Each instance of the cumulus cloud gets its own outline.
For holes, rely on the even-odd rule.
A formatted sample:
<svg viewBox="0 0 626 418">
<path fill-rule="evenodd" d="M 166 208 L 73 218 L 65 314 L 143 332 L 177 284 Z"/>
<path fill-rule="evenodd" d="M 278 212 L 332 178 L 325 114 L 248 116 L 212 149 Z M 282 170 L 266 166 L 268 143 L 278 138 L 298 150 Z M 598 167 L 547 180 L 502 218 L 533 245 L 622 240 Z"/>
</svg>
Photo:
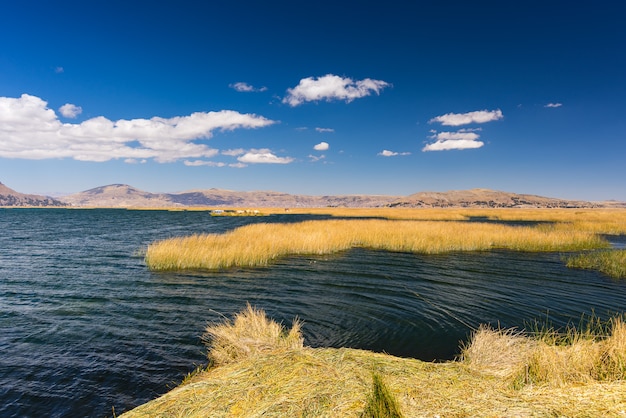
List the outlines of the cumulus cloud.
<svg viewBox="0 0 626 418">
<path fill-rule="evenodd" d="M 479 135 L 473 132 L 467 132 L 459 131 L 457 132 L 441 132 L 437 133 L 431 137 L 439 141 L 458 140 L 473 141 L 479 138 Z"/>
<path fill-rule="evenodd" d="M 428 122 L 431 123 L 437 122 L 447 126 L 459 126 L 474 123 L 484 123 L 502 119 L 503 117 L 502 111 L 498 109 L 493 111 L 483 110 L 459 114 L 455 113 L 450 113 L 433 118 Z"/>
<path fill-rule="evenodd" d="M 314 146 L 314 149 L 318 151 L 324 151 L 329 149 L 329 145 L 327 142 L 323 142 L 323 141 L 318 144 Z"/>
<path fill-rule="evenodd" d="M 236 159 L 241 163 L 258 164 L 256 163 L 275 164 L 288 164 L 294 161 L 294 159 L 290 157 L 279 157 L 274 154 L 268 149 L 252 149 Z"/>
<path fill-rule="evenodd" d="M 549 108 L 557 108 L 562 106 L 562 103 L 549 103 L 545 105 L 544 106 L 544 107 Z"/>
<path fill-rule="evenodd" d="M 154 117 L 150 119 L 137 119 L 112 121 L 102 116 L 89 119 L 81 123 L 61 123 L 54 111 L 47 106 L 47 102 L 36 96 L 25 94 L 18 98 L 0 97 L 0 157 L 28 159 L 71 158 L 84 161 L 107 161 L 113 159 L 152 159 L 158 162 L 172 162 L 180 159 L 197 158 L 209 158 L 217 154 L 217 150 L 209 148 L 206 144 L 193 142 L 211 138 L 215 131 L 228 131 L 236 129 L 250 129 L 268 126 L 276 122 L 260 116 L 228 110 L 213 112 L 197 112 L 190 115 L 168 118 Z"/>
<path fill-rule="evenodd" d="M 247 83 L 243 82 L 238 82 L 231 84 L 228 86 L 239 92 L 263 92 L 267 90 L 267 87 L 263 87 L 257 88 Z"/>
<path fill-rule="evenodd" d="M 59 108 L 59 111 L 64 117 L 69 118 L 75 118 L 80 114 L 82 113 L 82 108 L 79 106 L 74 105 L 74 104 L 67 103 L 65 104 Z"/>
<path fill-rule="evenodd" d="M 379 153 L 376 155 L 387 157 L 398 156 L 402 156 L 409 155 L 412 153 L 408 152 L 396 152 L 388 150 L 384 150 Z"/>
<path fill-rule="evenodd" d="M 483 142 L 478 140 L 479 135 L 474 132 L 459 131 L 457 132 L 442 132 L 436 133 L 429 138 L 435 139 L 435 142 L 426 145 L 422 150 L 423 152 L 432 151 L 471 149 L 479 148 L 485 145 Z"/>
<path fill-rule="evenodd" d="M 317 127 L 314 129 L 318 132 L 323 133 L 331 133 L 335 132 L 335 130 L 331 128 L 323 128 Z"/>
<path fill-rule="evenodd" d="M 373 93 L 379 94 L 381 90 L 391 85 L 383 80 L 374 80 L 369 78 L 355 81 L 350 78 L 329 74 L 318 78 L 312 77 L 301 79 L 297 86 L 287 90 L 287 96 L 281 101 L 294 107 L 306 102 L 323 100 L 327 101 L 340 100 L 344 100 L 348 103 L 355 99 L 371 95 Z"/>
</svg>

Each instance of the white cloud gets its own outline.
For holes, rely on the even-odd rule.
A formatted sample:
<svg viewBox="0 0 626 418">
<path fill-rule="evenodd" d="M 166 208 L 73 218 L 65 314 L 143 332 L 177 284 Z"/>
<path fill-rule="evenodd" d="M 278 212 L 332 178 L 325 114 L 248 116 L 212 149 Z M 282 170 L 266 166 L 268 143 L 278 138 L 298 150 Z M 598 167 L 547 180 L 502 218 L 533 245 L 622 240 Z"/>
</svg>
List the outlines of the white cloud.
<svg viewBox="0 0 626 418">
<path fill-rule="evenodd" d="M 124 160 L 125 163 L 132 164 L 143 164 L 147 163 L 147 160 L 143 159 L 142 160 L 138 160 L 133 158 L 128 158 Z"/>
<path fill-rule="evenodd" d="M 473 132 L 467 132 L 460 131 L 456 132 L 440 132 L 430 137 L 437 140 L 437 141 L 458 140 L 473 141 L 479 138 L 479 135 Z"/>
<path fill-rule="evenodd" d="M 456 132 L 442 132 L 436 133 L 429 138 L 437 140 L 434 143 L 428 144 L 422 149 L 423 152 L 432 151 L 439 151 L 459 149 L 473 149 L 481 147 L 485 145 L 482 141 L 478 141 L 479 135 L 473 132 L 467 132 L 463 130 Z"/>
<path fill-rule="evenodd" d="M 274 154 L 268 149 L 252 149 L 236 159 L 242 163 L 247 163 L 254 164 L 258 163 L 277 164 L 288 164 L 294 161 L 294 159 L 290 157 L 279 157 Z"/>
<path fill-rule="evenodd" d="M 82 108 L 73 104 L 67 103 L 59 108 L 59 111 L 64 117 L 69 118 L 75 118 L 80 114 L 82 113 Z"/>
<path fill-rule="evenodd" d="M 326 142 L 320 142 L 320 143 L 314 146 L 314 149 L 318 151 L 324 151 L 329 149 L 329 144 Z"/>
<path fill-rule="evenodd" d="M 338 100 L 344 100 L 348 103 L 357 98 L 368 96 L 374 93 L 378 94 L 384 88 L 391 85 L 384 81 L 367 78 L 363 80 L 354 81 L 349 78 L 345 78 L 330 74 L 318 78 L 310 77 L 302 79 L 296 87 L 287 90 L 287 96 L 281 101 L 293 107 L 297 106 L 305 102 L 325 100 L 327 101 Z"/>
<path fill-rule="evenodd" d="M 263 92 L 267 90 L 267 87 L 256 88 L 253 86 L 247 83 L 243 82 L 238 82 L 236 83 L 231 84 L 228 86 L 239 92 Z"/>
<path fill-rule="evenodd" d="M 377 154 L 377 155 L 386 157 L 399 156 L 404 156 L 412 154 L 409 152 L 403 152 L 401 153 L 388 150 L 383 150 L 383 151 Z"/>
<path fill-rule="evenodd" d="M 544 106 L 544 107 L 549 108 L 557 108 L 562 106 L 562 103 L 549 103 L 545 105 Z"/>
<path fill-rule="evenodd" d="M 248 165 L 240 162 L 238 163 L 233 163 L 228 165 L 229 167 L 236 168 L 244 168 Z"/>
<path fill-rule="evenodd" d="M 331 133 L 335 132 L 335 130 L 331 128 L 323 128 L 317 127 L 314 129 L 318 132 L 323 133 Z"/>
<path fill-rule="evenodd" d="M 317 161 L 325 159 L 327 157 L 324 155 L 317 156 L 313 155 L 309 155 L 308 158 L 310 158 L 311 162 L 317 162 Z"/>
<path fill-rule="evenodd" d="M 438 122 L 446 126 L 457 126 L 475 123 L 484 123 L 501 119 L 504 117 L 500 109 L 490 111 L 486 110 L 476 111 L 460 114 L 450 113 L 436 117 L 430 120 L 429 123 Z"/>
<path fill-rule="evenodd" d="M 237 156 L 241 155 L 245 153 L 245 150 L 241 148 L 237 149 L 235 149 L 225 150 L 221 152 L 222 155 L 233 156 Z"/>
<path fill-rule="evenodd" d="M 222 167 L 226 166 L 226 163 L 220 162 L 198 160 L 192 161 L 186 160 L 182 163 L 186 166 L 207 166 L 218 167 Z"/>
<path fill-rule="evenodd" d="M 60 66 L 59 66 L 54 69 L 55 73 L 59 74 L 64 72 L 64 68 Z"/>
<path fill-rule="evenodd" d="M 53 110 L 48 108 L 46 102 L 38 97 L 24 94 L 19 98 L 0 97 L 0 157 L 28 159 L 71 158 L 84 161 L 107 161 L 113 159 L 153 159 L 159 162 L 168 162 L 189 158 L 209 158 L 217 154 L 217 150 L 209 148 L 206 144 L 198 143 L 193 141 L 212 138 L 214 131 L 223 131 L 258 128 L 272 125 L 274 121 L 252 114 L 243 114 L 228 109 L 216 112 L 197 112 L 190 115 L 167 118 L 154 117 L 150 119 L 137 119 L 112 121 L 102 116 L 87 120 L 79 124 L 61 123 Z"/>
</svg>

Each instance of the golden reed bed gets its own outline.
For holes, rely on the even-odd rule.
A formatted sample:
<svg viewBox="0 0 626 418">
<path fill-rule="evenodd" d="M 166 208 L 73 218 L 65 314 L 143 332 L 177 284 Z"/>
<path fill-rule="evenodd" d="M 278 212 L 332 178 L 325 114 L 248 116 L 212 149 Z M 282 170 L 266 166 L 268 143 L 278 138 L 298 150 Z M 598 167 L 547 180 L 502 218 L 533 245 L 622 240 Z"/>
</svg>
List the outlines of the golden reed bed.
<svg viewBox="0 0 626 418">
<path fill-rule="evenodd" d="M 403 217 L 420 215 L 428 219 L 440 217 L 438 220 L 354 219 L 341 219 L 319 220 L 288 224 L 254 224 L 241 227 L 224 234 L 208 234 L 173 238 L 153 243 L 147 249 L 145 258 L 149 269 L 156 270 L 214 269 L 261 266 L 267 265 L 277 258 L 293 255 L 327 254 L 360 247 L 378 250 L 409 252 L 428 254 L 458 251 L 482 251 L 496 249 L 507 249 L 517 251 L 577 251 L 609 247 L 607 243 L 597 233 L 626 233 L 626 211 L 602 214 L 587 211 L 580 214 L 567 212 L 531 211 L 516 213 L 501 211 L 478 211 L 469 213 L 457 211 L 387 211 L 382 212 L 368 211 L 377 216 L 385 213 Z M 516 226 L 490 222 L 449 221 L 463 216 L 467 219 L 550 222 L 531 226 Z M 364 210 L 356 210 L 351 214 L 364 217 Z M 343 216 L 347 212 L 343 211 L 338 212 Z"/>
</svg>

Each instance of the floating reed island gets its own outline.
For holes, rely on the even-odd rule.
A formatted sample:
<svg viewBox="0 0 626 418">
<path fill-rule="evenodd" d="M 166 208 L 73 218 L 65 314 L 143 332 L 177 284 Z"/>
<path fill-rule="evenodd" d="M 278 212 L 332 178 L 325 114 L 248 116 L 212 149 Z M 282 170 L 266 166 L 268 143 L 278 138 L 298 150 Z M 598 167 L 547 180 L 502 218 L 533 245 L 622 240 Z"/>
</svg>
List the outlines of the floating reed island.
<svg viewBox="0 0 626 418">
<path fill-rule="evenodd" d="M 266 266 L 278 258 L 302 255 L 321 255 L 339 252 L 358 247 L 376 250 L 430 254 L 460 251 L 485 251 L 499 249 L 518 251 L 546 251 L 569 252 L 609 248 L 609 243 L 599 234 L 626 234 L 626 210 L 588 210 L 575 212 L 560 210 L 466 210 L 339 209 L 327 210 L 323 213 L 344 217 L 351 215 L 360 218 L 315 220 L 287 224 L 275 223 L 264 223 L 247 225 L 223 234 L 206 234 L 172 238 L 149 244 L 145 258 L 148 267 L 153 270 L 223 269 L 233 267 L 247 267 Z"/>
<path fill-rule="evenodd" d="M 181 385 L 162 396 L 123 414 L 119 418 L 170 417 L 202 418 L 209 417 L 394 417 L 559 416 L 619 417 L 626 411 L 626 324 L 622 315 L 603 323 L 591 317 L 583 327 L 560 330 L 539 327 L 537 333 L 524 333 L 481 326 L 461 349 L 459 360 L 442 363 L 433 363 L 360 350 L 311 348 L 304 345 L 298 320 L 289 330 L 268 318 L 263 311 L 248 306 L 231 321 L 208 326 L 204 339 L 208 349 L 209 364 L 188 375 Z"/>
</svg>

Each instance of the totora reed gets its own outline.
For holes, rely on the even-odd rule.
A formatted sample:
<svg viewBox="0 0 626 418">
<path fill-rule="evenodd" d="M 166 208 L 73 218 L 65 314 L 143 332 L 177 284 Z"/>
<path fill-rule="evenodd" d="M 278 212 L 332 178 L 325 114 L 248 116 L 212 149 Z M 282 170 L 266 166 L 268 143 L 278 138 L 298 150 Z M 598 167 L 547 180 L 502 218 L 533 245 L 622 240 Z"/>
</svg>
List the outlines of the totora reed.
<svg viewBox="0 0 626 418">
<path fill-rule="evenodd" d="M 152 417 L 313 417 L 407 417 L 530 416 L 624 416 L 626 409 L 626 328 L 623 316 L 614 317 L 610 322 L 579 330 L 570 327 L 564 335 L 550 329 L 535 337 L 510 330 L 499 330 L 483 326 L 475 332 L 457 360 L 444 363 L 431 363 L 354 349 L 311 348 L 302 344 L 299 321 L 289 330 L 267 318 L 263 311 L 248 307 L 231 322 L 209 325 L 206 337 L 210 366 L 196 371 L 179 386 L 162 396 L 121 415 L 125 418 Z"/>
<path fill-rule="evenodd" d="M 144 259 L 151 270 L 220 269 L 232 267 L 244 267 L 265 266 L 280 257 L 296 255 L 319 255 L 340 252 L 356 247 L 378 250 L 429 254 L 459 251 L 483 251 L 495 249 L 505 249 L 517 251 L 576 251 L 609 247 L 608 243 L 593 232 L 564 223 L 517 226 L 498 223 L 455 221 L 429 221 L 374 219 L 309 220 L 292 224 L 251 224 L 223 234 L 209 234 L 167 239 L 149 245 Z"/>
</svg>

